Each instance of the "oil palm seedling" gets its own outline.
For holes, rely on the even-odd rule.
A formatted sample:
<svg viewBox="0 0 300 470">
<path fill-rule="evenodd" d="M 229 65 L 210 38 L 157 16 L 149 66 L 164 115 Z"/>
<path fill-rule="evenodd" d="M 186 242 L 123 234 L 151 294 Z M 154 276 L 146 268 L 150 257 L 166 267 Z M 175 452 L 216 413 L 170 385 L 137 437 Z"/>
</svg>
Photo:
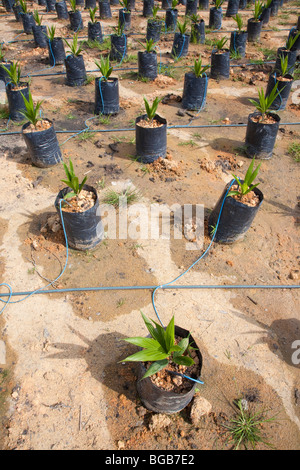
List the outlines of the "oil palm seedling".
<svg viewBox="0 0 300 470">
<path fill-rule="evenodd" d="M 246 45 L 248 34 L 243 28 L 244 28 L 244 23 L 242 18 L 241 15 L 237 14 L 232 18 L 236 21 L 237 27 L 237 31 L 235 31 L 231 32 L 230 41 L 230 51 L 232 58 L 236 58 L 234 59 L 240 58 L 245 56 Z"/>
<path fill-rule="evenodd" d="M 69 159 L 69 166 L 65 163 L 62 164 L 65 172 L 65 178 L 61 180 L 66 186 L 59 191 L 54 204 L 64 226 L 68 244 L 72 248 L 81 251 L 85 251 L 94 247 L 103 240 L 104 233 L 99 206 L 99 202 L 97 192 L 93 187 L 86 184 L 87 176 L 84 176 L 81 182 L 75 171 L 71 159 Z"/>
<path fill-rule="evenodd" d="M 211 55 L 211 72 L 210 74 L 211 78 L 219 80 L 220 79 L 228 79 L 230 74 L 230 53 L 229 49 L 225 49 L 225 45 L 229 38 L 223 37 L 215 42 L 214 48 Z"/>
<path fill-rule="evenodd" d="M 81 13 L 77 6 L 76 0 L 70 0 L 70 3 L 71 11 L 69 11 L 69 15 L 70 23 L 71 30 L 76 31 L 76 32 L 82 29 L 83 29 L 83 22 Z"/>
<path fill-rule="evenodd" d="M 66 72 L 66 79 L 67 85 L 72 86 L 81 86 L 85 84 L 87 78 L 85 66 L 83 57 L 81 54 L 82 50 L 83 50 L 81 46 L 78 42 L 78 34 L 80 33 L 75 33 L 73 37 L 72 43 L 69 43 L 65 38 L 64 40 L 70 50 L 71 54 L 67 56 L 65 60 Z"/>
<path fill-rule="evenodd" d="M 92 42 L 103 43 L 102 27 L 99 21 L 97 21 L 96 17 L 96 13 L 98 9 L 97 7 L 93 8 L 89 8 L 89 12 L 90 20 L 88 23 L 88 42 Z"/>
<path fill-rule="evenodd" d="M 254 170 L 254 165 L 255 159 L 253 158 L 249 166 L 243 179 L 238 178 L 236 175 L 232 175 L 234 179 L 229 182 L 225 187 L 221 196 L 217 202 L 209 217 L 208 223 L 210 235 L 215 242 L 230 244 L 243 239 L 245 235 L 251 226 L 254 219 L 260 207 L 263 200 L 263 194 L 257 187 L 259 183 L 252 184 L 257 177 L 260 167 L 260 163 Z"/>
<path fill-rule="evenodd" d="M 261 16 L 264 6 L 264 4 L 259 0 L 255 0 L 253 14 L 252 18 L 249 18 L 247 24 L 248 41 L 251 42 L 255 42 L 259 41 L 262 28 L 262 25 Z"/>
<path fill-rule="evenodd" d="M 69 166 L 65 163 L 63 163 L 64 170 L 66 175 L 66 179 L 62 179 L 61 181 L 67 185 L 67 187 L 71 189 L 72 190 L 64 195 L 64 199 L 68 199 L 72 197 L 78 197 L 84 186 L 87 180 L 87 176 L 85 176 L 81 182 L 82 183 L 79 183 L 79 179 L 77 175 L 75 173 L 73 164 L 71 159 L 69 159 Z"/>
<path fill-rule="evenodd" d="M 208 77 L 206 73 L 210 66 L 211 65 L 203 65 L 201 55 L 199 58 L 194 60 L 194 65 L 191 71 L 186 73 L 184 79 L 184 84 L 182 100 L 182 106 L 184 109 L 201 111 L 204 107 L 206 102 L 207 89 L 208 85 Z"/>
<path fill-rule="evenodd" d="M 191 35 L 186 34 L 188 25 L 188 22 L 186 18 L 183 22 L 181 22 L 177 21 L 177 27 L 179 31 L 174 33 L 174 37 L 172 49 L 171 53 L 174 58 L 178 60 L 180 58 L 186 55 L 187 55 L 189 46 L 190 36 Z"/>
<path fill-rule="evenodd" d="M 265 159 L 271 158 L 279 127 L 280 117 L 275 113 L 270 111 L 272 105 L 278 94 L 278 81 L 267 96 L 262 88 L 258 92 L 258 100 L 249 100 L 256 107 L 256 112 L 250 114 L 248 117 L 246 132 L 245 146 L 247 155 L 252 158 L 256 155 L 256 158 Z"/>
<path fill-rule="evenodd" d="M 160 157 L 165 158 L 167 147 L 167 121 L 156 113 L 161 99 L 157 96 L 153 101 L 151 105 L 144 96 L 144 101 L 146 114 L 138 116 L 135 121 L 136 141 L 136 147 L 137 159 L 145 163 L 150 163 Z"/>
<path fill-rule="evenodd" d="M 60 37 L 55 37 L 56 32 L 56 28 L 52 25 L 53 26 L 47 27 L 47 36 L 48 42 L 47 40 L 49 59 L 50 65 L 53 66 L 60 65 L 64 63 L 66 56 L 65 54 L 64 43 L 63 39 Z"/>
<path fill-rule="evenodd" d="M 272 72 L 269 76 L 266 92 L 266 96 L 269 96 L 274 88 L 275 84 L 277 84 L 277 95 L 270 106 L 270 110 L 281 110 L 285 109 L 291 90 L 293 83 L 293 67 L 289 67 L 288 60 L 288 56 L 284 56 L 283 53 L 280 57 L 280 71 L 276 71 Z"/>
<path fill-rule="evenodd" d="M 111 36 L 111 41 L 110 60 L 118 60 L 116 61 L 122 62 L 126 56 L 127 50 L 127 37 L 125 33 L 124 34 L 125 24 L 120 22 L 120 20 L 119 20 L 116 27 L 113 27 L 114 32 Z"/>
<path fill-rule="evenodd" d="M 94 113 L 97 115 L 101 114 L 102 115 L 108 116 L 119 113 L 119 82 L 117 77 L 111 77 L 114 68 L 110 65 L 110 60 L 109 56 L 105 57 L 101 55 L 99 63 L 96 59 L 95 64 L 101 73 L 101 77 L 97 77 L 95 81 L 95 106 Z"/>
<path fill-rule="evenodd" d="M 142 51 L 138 51 L 138 74 L 141 79 L 154 80 L 157 76 L 157 54 L 155 50 L 156 44 L 153 38 L 147 40 L 146 38 L 146 42 L 144 45 L 142 42 L 138 41 L 141 46 L 146 50 Z"/>
<path fill-rule="evenodd" d="M 223 16 L 222 7 L 224 0 L 216 0 L 214 6 L 210 8 L 209 15 L 209 28 L 214 30 L 218 30 L 221 29 L 222 25 L 222 20 Z"/>
<path fill-rule="evenodd" d="M 232 174 L 233 177 L 236 181 L 238 185 L 238 189 L 229 191 L 227 197 L 235 195 L 239 197 L 240 199 L 242 198 L 250 192 L 261 183 L 252 184 L 253 182 L 256 178 L 258 174 L 261 164 L 261 162 L 254 170 L 255 157 L 254 157 L 251 162 L 249 166 L 243 181 L 240 180 L 236 175 Z"/>
<path fill-rule="evenodd" d="M 41 108 L 43 101 L 37 101 L 35 105 L 30 91 L 27 99 L 22 93 L 25 109 L 20 113 L 26 118 L 27 122 L 22 126 L 22 134 L 28 150 L 32 163 L 36 166 L 42 168 L 50 167 L 62 161 L 62 154 L 57 139 L 53 124 L 50 120 L 44 119 L 41 115 Z"/>
<path fill-rule="evenodd" d="M 202 364 L 202 356 L 196 344 L 189 331 L 175 325 L 174 315 L 165 328 L 153 320 L 148 319 L 142 312 L 142 317 L 145 325 L 149 333 L 147 337 L 138 336 L 124 339 L 130 344 L 139 347 L 139 351 L 126 357 L 122 362 L 135 362 L 138 366 L 138 373 L 137 390 L 143 405 L 151 411 L 163 413 L 175 413 L 185 408 L 192 399 L 198 383 L 203 383 L 200 379 Z M 177 386 L 179 377 L 181 383 L 185 382 L 185 387 L 181 389 Z M 163 383 L 168 383 L 167 391 L 163 386 Z M 155 380 L 159 379 L 160 383 Z"/>
</svg>

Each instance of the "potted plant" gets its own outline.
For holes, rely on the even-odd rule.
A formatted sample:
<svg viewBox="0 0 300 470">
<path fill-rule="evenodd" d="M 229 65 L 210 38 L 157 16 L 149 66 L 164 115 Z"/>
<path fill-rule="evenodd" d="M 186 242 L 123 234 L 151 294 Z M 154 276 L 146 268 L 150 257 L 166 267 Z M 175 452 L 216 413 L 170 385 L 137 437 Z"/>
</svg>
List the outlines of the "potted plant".
<svg viewBox="0 0 300 470">
<path fill-rule="evenodd" d="M 77 6 L 76 0 L 70 0 L 71 11 L 69 11 L 70 26 L 71 30 L 75 31 L 76 32 L 84 28 L 83 23 L 83 22 L 81 13 Z"/>
<path fill-rule="evenodd" d="M 69 14 L 67 5 L 65 1 L 66 0 L 61 0 L 63 1 L 57 1 L 55 4 L 55 8 L 57 15 L 58 19 L 69 19 Z"/>
<path fill-rule="evenodd" d="M 91 9 L 93 10 L 96 6 L 96 0 L 85 0 L 85 4 L 84 8 L 88 10 Z"/>
<path fill-rule="evenodd" d="M 297 57 L 297 50 L 294 50 L 294 46 L 296 42 L 300 36 L 300 31 L 294 36 L 289 35 L 289 36 L 284 47 L 279 47 L 277 50 L 276 61 L 275 65 L 274 70 L 275 71 L 280 73 L 281 67 L 281 57 L 283 56 L 287 56 L 288 58 L 288 66 L 290 73 L 293 73 Z"/>
<path fill-rule="evenodd" d="M 249 157 L 254 157 L 262 159 L 269 159 L 272 155 L 279 127 L 280 118 L 276 113 L 269 111 L 271 106 L 278 94 L 277 90 L 278 84 L 277 82 L 273 89 L 267 97 L 262 88 L 259 92 L 259 100 L 249 100 L 256 107 L 257 111 L 249 115 L 247 125 L 246 131 L 245 146 L 246 152 Z"/>
<path fill-rule="evenodd" d="M 166 11 L 165 20 L 165 25 L 167 30 L 170 30 L 175 31 L 177 24 L 178 13 L 178 9 L 176 7 L 178 4 L 178 0 L 172 0 L 171 5 L 171 7 L 168 7 Z"/>
<path fill-rule="evenodd" d="M 42 22 L 43 16 L 40 16 L 38 10 L 34 10 L 33 16 L 36 24 L 32 26 L 32 30 L 34 38 L 35 44 L 37 47 L 46 48 L 48 44 L 47 39 L 47 30 L 46 26 L 42 25 Z"/>
<path fill-rule="evenodd" d="M 47 28 L 48 50 L 50 66 L 60 65 L 64 63 L 66 57 L 65 52 L 63 39 L 60 37 L 55 37 L 55 33 L 56 29 L 55 26 L 51 26 Z"/>
<path fill-rule="evenodd" d="M 23 25 L 24 32 L 27 34 L 32 34 L 32 28 L 35 23 L 34 18 L 32 12 L 29 12 L 28 9 L 27 5 L 26 0 L 19 0 L 19 2 L 21 6 L 22 11 L 21 12 L 21 17 Z"/>
<path fill-rule="evenodd" d="M 151 163 L 160 157 L 165 158 L 167 146 L 167 121 L 156 113 L 160 99 L 156 96 L 151 106 L 145 97 L 144 100 L 146 113 L 136 118 L 135 124 L 136 146 L 136 151 L 138 159 L 144 163 Z"/>
<path fill-rule="evenodd" d="M 240 180 L 236 175 L 232 175 L 234 179 L 227 184 L 220 198 L 216 204 L 208 219 L 209 233 L 213 240 L 220 243 L 229 244 L 242 240 L 249 229 L 263 201 L 263 194 L 257 187 L 260 183 L 252 184 L 256 178 L 260 168 L 261 163 L 254 169 L 255 158 L 253 158 L 245 175 L 244 180 Z"/>
<path fill-rule="evenodd" d="M 242 17 L 238 14 L 237 14 L 232 18 L 236 21 L 237 25 L 238 31 L 235 31 L 231 32 L 230 41 L 230 51 L 232 55 L 233 58 L 245 57 L 245 53 L 248 33 L 246 32 L 248 31 L 243 30 L 243 21 Z"/>
<path fill-rule="evenodd" d="M 226 13 L 226 17 L 232 17 L 238 13 L 239 7 L 239 0 L 228 0 L 228 3 Z"/>
<path fill-rule="evenodd" d="M 135 10 L 135 0 L 128 0 L 128 10 L 132 11 Z"/>
<path fill-rule="evenodd" d="M 185 15 L 188 16 L 196 15 L 197 13 L 198 4 L 198 0 L 187 0 L 186 5 Z"/>
<path fill-rule="evenodd" d="M 22 11 L 23 13 L 22 7 L 19 1 L 20 0 L 16 0 L 13 6 L 13 10 L 15 17 L 16 21 L 18 22 L 22 22 Z"/>
<path fill-rule="evenodd" d="M 199 0 L 199 9 L 202 10 L 207 10 L 209 7 L 209 0 Z"/>
<path fill-rule="evenodd" d="M 279 7 L 280 5 L 280 0 L 272 0 L 270 4 L 270 16 L 272 17 L 277 16 Z"/>
<path fill-rule="evenodd" d="M 55 11 L 55 6 L 56 0 L 45 0 L 46 6 L 46 11 L 48 12 Z"/>
<path fill-rule="evenodd" d="M 222 7 L 224 0 L 216 0 L 215 2 L 215 6 L 211 8 L 210 7 L 209 16 L 209 28 L 214 30 L 218 30 L 221 29 L 222 25 L 222 20 L 223 16 Z"/>
<path fill-rule="evenodd" d="M 67 85 L 72 86 L 81 86 L 85 84 L 87 78 L 85 66 L 83 57 L 81 53 L 83 49 L 78 45 L 78 33 L 74 33 L 73 40 L 71 44 L 65 39 L 64 40 L 70 50 L 71 54 L 67 55 L 65 61 L 66 73 L 66 77 Z"/>
<path fill-rule="evenodd" d="M 101 218 L 97 193 L 93 187 L 86 184 L 87 176 L 84 177 L 81 183 L 75 173 L 72 161 L 69 159 L 69 168 L 64 162 L 63 164 L 66 176 L 66 179 L 60 180 L 68 186 L 60 190 L 55 201 L 55 207 L 60 216 L 63 225 L 65 229 L 68 246 L 79 251 L 85 251 L 93 248 L 101 242 L 104 233 Z"/>
<path fill-rule="evenodd" d="M 101 77 L 97 77 L 95 81 L 95 108 L 94 113 L 98 115 L 98 114 L 109 115 L 115 114 L 119 112 L 119 83 L 118 78 L 112 77 L 111 76 L 113 69 L 110 65 L 109 61 L 109 57 L 104 58 L 102 55 L 100 58 L 100 64 L 97 60 L 95 63 L 101 73 Z"/>
<path fill-rule="evenodd" d="M 8 82 L 6 85 L 6 92 L 8 101 L 9 113 L 10 119 L 14 121 L 19 121 L 23 120 L 23 116 L 22 111 L 25 110 L 25 106 L 22 94 L 28 98 L 29 94 L 29 85 L 25 82 L 21 82 L 21 68 L 18 62 L 13 61 L 9 67 L 2 66 L 8 76 Z"/>
<path fill-rule="evenodd" d="M 6 61 L 5 58 L 5 53 L 4 55 L 2 44 L 0 44 L 0 81 L 2 81 L 6 84 L 9 80 L 9 73 L 8 75 L 7 69 L 9 70 L 12 64 L 12 62 L 10 61 Z"/>
<path fill-rule="evenodd" d="M 142 403 L 149 410 L 159 413 L 174 414 L 185 408 L 192 401 L 198 383 L 203 383 L 200 379 L 202 364 L 202 356 L 196 343 L 189 331 L 175 325 L 173 316 L 166 328 L 149 319 L 142 313 L 143 320 L 150 335 L 146 337 L 139 337 L 125 338 L 125 341 L 139 347 L 139 351 L 125 358 L 122 362 L 138 362 L 138 375 L 137 390 Z"/>
<path fill-rule="evenodd" d="M 190 110 L 197 110 L 199 111 L 203 109 L 205 105 L 207 92 L 208 80 L 206 73 L 210 66 L 208 65 L 202 65 L 202 60 L 200 55 L 198 59 L 199 60 L 195 59 L 194 64 L 192 71 L 185 74 L 184 81 L 184 86 L 182 100 L 182 108 Z"/>
<path fill-rule="evenodd" d="M 172 49 L 171 53 L 174 58 L 178 59 L 188 54 L 189 43 L 190 39 L 190 35 L 186 34 L 187 28 L 187 20 L 185 19 L 183 23 L 177 21 L 177 25 L 179 30 L 179 32 L 175 32 L 174 37 Z"/>
<path fill-rule="evenodd" d="M 29 121 L 22 126 L 22 134 L 31 158 L 33 164 L 38 167 L 43 168 L 50 167 L 62 161 L 62 156 L 52 121 L 43 118 L 38 115 L 43 101 L 38 101 L 36 105 L 34 105 L 30 90 L 28 99 L 22 94 L 25 106 L 25 110 L 20 113 Z"/>
<path fill-rule="evenodd" d="M 160 36 L 162 27 L 162 22 L 158 17 L 157 19 L 157 15 L 159 8 L 159 6 L 154 6 L 152 10 L 152 18 L 151 18 L 147 20 L 147 24 L 146 39 L 149 41 L 151 38 L 154 42 L 158 42 L 160 40 Z"/>
<path fill-rule="evenodd" d="M 103 19 L 111 18 L 112 16 L 111 9 L 110 5 L 109 0 L 99 0 L 99 4 L 100 18 Z"/>
<path fill-rule="evenodd" d="M 299 51 L 300 49 L 300 33 L 299 29 L 296 28 L 298 27 L 294 27 L 292 28 L 291 28 L 287 43 L 290 39 L 293 40 L 291 48 L 292 51 Z M 292 39 L 296 38 L 295 39 L 295 40 Z"/>
<path fill-rule="evenodd" d="M 191 14 L 191 43 L 198 44 L 204 44 L 205 40 L 205 24 L 203 19 L 199 18 L 197 14 L 193 14 L 192 16 Z"/>
<path fill-rule="evenodd" d="M 2 3 L 2 7 L 3 5 L 7 13 L 8 12 L 12 12 L 12 10 L 13 12 L 12 7 L 14 3 L 14 0 L 3 0 Z"/>
<path fill-rule="evenodd" d="M 148 17 L 152 15 L 152 10 L 154 6 L 154 0 L 143 0 L 143 14 L 142 12 L 143 17 Z"/>
<path fill-rule="evenodd" d="M 211 57 L 211 64 L 210 77 L 216 79 L 225 79 L 229 78 L 230 72 L 230 53 L 229 49 L 225 49 L 224 47 L 229 38 L 224 37 L 215 42 L 215 47 L 212 52 Z"/>
<path fill-rule="evenodd" d="M 104 42 L 103 41 L 103 38 L 101 25 L 99 21 L 97 21 L 96 17 L 97 7 L 93 8 L 89 9 L 90 20 L 88 23 L 88 40 L 91 41 L 96 41 L 100 43 Z"/>
<path fill-rule="evenodd" d="M 151 80 L 155 80 L 157 76 L 157 54 L 155 50 L 155 43 L 152 38 L 147 40 L 145 46 L 142 42 L 138 41 L 145 49 L 144 51 L 138 51 L 138 71 L 139 77 L 144 78 Z"/>
<path fill-rule="evenodd" d="M 260 36 L 262 28 L 261 14 L 263 10 L 264 5 L 263 4 L 260 0 L 255 0 L 254 10 L 253 13 L 253 17 L 249 19 L 248 20 L 247 25 L 248 41 L 251 42 L 256 42 L 260 40 Z"/>
<path fill-rule="evenodd" d="M 286 106 L 287 102 L 293 83 L 293 76 L 290 72 L 288 65 L 288 56 L 282 56 L 280 57 L 281 61 L 281 71 L 277 73 L 276 71 L 272 72 L 269 77 L 266 92 L 266 96 L 269 96 L 277 82 L 277 90 L 278 94 L 277 95 L 270 107 L 271 110 L 284 110 Z"/>
<path fill-rule="evenodd" d="M 114 33 L 110 35 L 111 39 L 111 43 L 110 58 L 111 61 L 115 60 L 121 62 L 122 62 L 125 57 L 126 57 L 127 45 L 127 37 L 124 32 L 124 24 L 121 24 L 119 20 L 118 23 L 117 27 L 113 27 L 114 31 Z"/>
<path fill-rule="evenodd" d="M 271 11 L 271 6 L 272 0 L 267 0 L 265 4 L 264 4 L 261 12 L 260 19 L 262 23 L 263 26 L 268 24 L 270 19 Z"/>
<path fill-rule="evenodd" d="M 126 30 L 126 31 L 130 29 L 131 21 L 131 11 L 129 7 L 128 0 L 119 0 L 119 2 L 122 7 L 119 11 L 119 20 L 122 25 L 124 22 L 124 30 Z"/>
</svg>

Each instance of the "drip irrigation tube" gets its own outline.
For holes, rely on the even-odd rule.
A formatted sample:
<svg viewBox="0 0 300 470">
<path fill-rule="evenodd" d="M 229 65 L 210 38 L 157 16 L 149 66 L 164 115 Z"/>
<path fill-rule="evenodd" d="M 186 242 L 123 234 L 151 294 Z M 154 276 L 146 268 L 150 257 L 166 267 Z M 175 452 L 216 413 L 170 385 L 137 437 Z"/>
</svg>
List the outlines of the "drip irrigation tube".
<svg viewBox="0 0 300 470">
<path fill-rule="evenodd" d="M 1 292 L 0 297 L 10 297 L 27 296 L 31 294 L 37 295 L 40 294 L 57 294 L 75 292 L 95 292 L 108 291 L 153 290 L 157 288 L 157 285 L 139 285 L 135 286 L 100 286 L 90 287 L 50 289 L 44 289 L 36 291 L 24 291 L 8 293 Z M 269 289 L 299 289 L 300 285 L 260 285 L 262 284 L 254 285 L 248 285 L 244 284 L 238 285 L 234 284 L 214 285 L 174 285 L 170 286 L 166 285 L 159 286 L 160 289 L 165 290 L 175 289 L 182 290 L 191 290 L 199 289 L 204 290 L 221 289 L 247 290 L 256 289 L 260 290 Z M 4 285 L 8 284 L 1 284 Z"/>
<path fill-rule="evenodd" d="M 61 72 L 47 73 L 48 74 L 32 73 L 33 74 L 28 73 L 20 77 L 22 78 L 31 77 L 38 77 L 57 76 L 64 75 L 67 73 L 64 71 L 59 71 Z M 230 67 L 244 67 L 260 65 L 262 64 L 257 63 L 253 63 L 249 62 L 251 63 L 241 64 L 230 64 Z M 119 67 L 114 68 L 114 71 L 117 72 L 121 71 L 138 70 L 138 69 L 137 65 L 136 67 Z M 185 68 L 189 66 L 190 65 L 175 65 L 171 64 L 172 68 Z M 276 62 L 274 61 L 265 61 L 264 60 L 263 65 L 268 64 L 273 64 Z M 97 69 L 92 70 L 87 70 L 87 73 L 95 73 L 100 71 Z M 161 62 L 160 66 L 164 66 L 166 67 L 170 65 L 170 64 L 164 63 Z M 124 60 L 122 58 L 122 60 L 120 63 Z M 210 67 L 210 64 L 206 64 L 209 65 Z"/>
<path fill-rule="evenodd" d="M 128 128 L 114 129 L 115 128 L 107 129 L 94 129 L 86 128 L 78 130 L 56 130 L 56 133 L 67 134 L 74 134 L 83 132 L 87 129 L 89 132 L 100 133 L 107 133 L 114 132 L 112 133 L 123 132 L 132 132 L 136 130 L 133 126 L 132 128 Z M 208 125 L 210 124 L 204 125 L 188 125 L 190 124 L 183 125 L 179 125 L 167 126 L 167 129 L 193 128 L 225 128 L 242 127 L 246 127 L 247 124 L 242 123 L 240 124 L 228 124 L 220 125 L 216 124 Z M 20 135 L 23 133 L 20 131 L 15 131 L 13 132 L 0 132 L 0 136 L 15 135 Z M 290 125 L 300 125 L 300 122 L 281 122 L 279 126 Z M 93 118 L 88 118 L 91 119 Z"/>
</svg>

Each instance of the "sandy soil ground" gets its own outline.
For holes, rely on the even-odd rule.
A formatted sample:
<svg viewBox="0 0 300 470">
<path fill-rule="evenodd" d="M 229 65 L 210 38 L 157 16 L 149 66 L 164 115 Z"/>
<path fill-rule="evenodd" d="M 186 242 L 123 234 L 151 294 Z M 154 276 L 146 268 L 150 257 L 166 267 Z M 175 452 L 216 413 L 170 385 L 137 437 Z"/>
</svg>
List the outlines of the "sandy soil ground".
<svg viewBox="0 0 300 470">
<path fill-rule="evenodd" d="M 158 449 L 162 450 L 231 449 L 232 443 L 224 427 L 235 414 L 234 400 L 244 398 L 248 405 L 275 419 L 261 427 L 263 436 L 278 449 L 300 449 L 300 394 L 299 366 L 292 361 L 293 343 L 300 338 L 299 293 L 297 289 L 230 289 L 174 289 L 157 292 L 156 308 L 165 325 L 174 313 L 177 324 L 191 330 L 203 355 L 202 385 L 196 395 L 206 407 L 200 420 L 192 419 L 192 404 L 180 413 L 155 421 L 154 414 L 142 407 L 136 392 L 136 367 L 120 361 L 135 349 L 121 340 L 128 336 L 147 334 L 139 310 L 155 320 L 150 290 L 83 292 L 35 295 L 8 306 L 0 317 L 0 362 L 1 449 L 80 449 L 115 450 Z M 100 201 L 108 190 L 130 185 L 138 190 L 143 204 L 203 204 L 206 219 L 233 173 L 242 177 L 249 163 L 243 151 L 245 127 L 197 128 L 192 126 L 168 130 L 168 164 L 144 165 L 136 161 L 133 120 L 143 112 L 143 95 L 151 100 L 156 96 L 172 98 L 159 105 L 159 114 L 166 118 L 169 125 L 189 125 L 191 117 L 181 111 L 180 101 L 171 97 L 182 96 L 183 76 L 200 52 L 205 63 L 209 62 L 211 47 L 208 39 L 219 37 L 234 28 L 233 18 L 224 18 L 221 32 L 208 34 L 206 45 L 190 45 L 189 54 L 175 65 L 171 58 L 172 35 L 161 38 L 162 61 L 169 64 L 169 76 L 160 76 L 154 83 L 138 81 L 135 70 L 125 70 L 136 65 L 136 54 L 140 48 L 135 35 L 129 36 L 130 58 L 122 64 L 123 69 L 112 73 L 120 79 L 121 112 L 107 121 L 92 120 L 91 129 L 116 129 L 112 132 L 83 133 L 67 141 L 71 134 L 58 134 L 65 162 L 71 157 L 79 175 L 88 174 L 88 183 L 97 189 Z M 299 285 L 299 165 L 288 152 L 289 146 L 299 140 L 299 126 L 281 125 L 272 159 L 262 162 L 258 180 L 265 199 L 244 241 L 231 245 L 214 245 L 207 256 L 176 283 L 184 285 L 260 284 L 271 285 Z M 22 135 L 0 136 L 0 223 L 1 262 L 0 281 L 10 284 L 14 292 L 31 291 L 46 285 L 60 274 L 67 259 L 62 231 L 45 229 L 48 219 L 56 215 L 54 202 L 64 176 L 62 165 L 43 170 L 32 166 Z M 175 279 L 201 255 L 202 249 L 190 251 L 187 239 L 142 239 L 138 233 L 135 239 L 103 241 L 94 251 L 81 253 L 70 249 L 66 271 L 55 284 L 55 288 L 99 286 L 161 285 Z M 233 70 L 229 80 L 209 82 L 206 108 L 193 120 L 191 125 L 245 123 L 253 107 L 248 99 L 257 97 L 257 88 L 265 87 L 272 65 L 263 63 Z M 82 130 L 86 119 L 93 116 L 94 82 L 78 88 L 66 87 L 64 75 L 30 77 L 34 99 L 43 99 L 43 115 L 54 121 L 56 130 Z M 297 21 L 297 2 L 288 2 L 261 35 L 261 43 L 248 45 L 245 63 L 255 60 L 267 61 L 285 41 L 289 30 Z M 25 75 L 48 71 L 48 52 L 33 47 L 33 40 L 6 44 L 6 58 L 20 59 Z M 2 7 L 0 21 L 5 27 L 4 40 L 8 42 L 21 32 L 21 26 Z M 281 122 L 300 122 L 300 109 L 290 98 L 285 111 L 280 112 Z M 85 45 L 83 54 L 87 70 L 95 70 L 94 59 L 99 59 L 100 52 Z M 138 1 L 131 30 L 145 33 L 147 20 L 141 16 L 141 6 Z M 70 35 L 66 21 L 58 21 L 54 12 L 44 16 L 44 24 L 55 24 L 63 36 Z M 116 6 L 111 20 L 102 21 L 105 33 L 116 23 Z M 89 13 L 84 10 L 85 37 Z M 20 126 L 10 123 L 9 130 L 20 130 Z M 244 10 L 242 16 L 249 19 L 251 11 Z M 130 127 L 132 131 L 120 133 L 116 130 Z M 205 231 L 204 249 L 210 240 Z M 1 118 L 1 129 L 5 128 L 7 120 Z M 5 93 L 2 87 L 1 102 L 5 104 Z M 206 10 L 202 15 L 208 25 L 208 14 Z M 185 7 L 179 6 L 181 16 Z M 95 78 L 99 73 L 89 72 Z"/>
</svg>

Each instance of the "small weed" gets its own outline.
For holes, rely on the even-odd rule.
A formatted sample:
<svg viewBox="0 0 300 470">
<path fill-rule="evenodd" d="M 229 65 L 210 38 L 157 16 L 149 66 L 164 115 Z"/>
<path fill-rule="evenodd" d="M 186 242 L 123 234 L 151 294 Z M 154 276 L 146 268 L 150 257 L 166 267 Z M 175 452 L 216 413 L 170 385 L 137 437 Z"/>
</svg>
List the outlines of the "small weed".
<svg viewBox="0 0 300 470">
<path fill-rule="evenodd" d="M 246 450 L 250 447 L 254 450 L 258 444 L 261 443 L 269 447 L 274 447 L 270 443 L 266 441 L 262 434 L 263 425 L 266 423 L 273 422 L 276 416 L 268 418 L 266 410 L 257 411 L 248 405 L 245 406 L 242 399 L 238 399 L 235 403 L 236 408 L 234 417 L 230 419 L 229 425 L 222 425 L 226 428 L 230 435 L 231 440 L 233 441 L 234 449 L 237 450 L 243 445 Z"/>
<path fill-rule="evenodd" d="M 85 131 L 80 133 L 77 137 L 78 140 L 83 141 L 92 140 L 94 136 L 95 135 L 91 132 L 87 130 Z"/>
<path fill-rule="evenodd" d="M 142 244 L 136 243 L 130 248 L 134 251 L 135 251 L 139 249 L 145 250 L 144 249 L 144 248 Z"/>
<path fill-rule="evenodd" d="M 97 182 L 97 187 L 100 189 L 104 189 L 105 185 L 105 178 L 103 177 L 102 179 Z"/>
<path fill-rule="evenodd" d="M 95 81 L 95 76 L 93 75 L 87 75 L 86 82 L 85 80 L 85 85 L 87 85 Z"/>
<path fill-rule="evenodd" d="M 89 48 L 92 49 L 99 49 L 97 50 L 102 51 L 110 49 L 111 43 L 110 38 L 111 37 L 107 38 L 101 43 L 100 44 L 97 40 L 91 41 L 85 41 L 84 44 L 85 45 Z"/>
<path fill-rule="evenodd" d="M 35 268 L 33 267 L 34 268 L 29 268 L 27 271 L 27 272 L 29 275 L 33 275 L 35 272 Z"/>
<path fill-rule="evenodd" d="M 138 75 L 138 80 L 144 83 L 148 83 L 149 82 L 149 78 L 141 76 L 142 75 Z"/>
<path fill-rule="evenodd" d="M 9 111 L 8 107 L 5 106 L 0 108 L 0 119 L 8 119 L 9 117 Z"/>
<path fill-rule="evenodd" d="M 198 133 L 194 133 L 193 136 L 194 138 L 198 139 L 202 139 L 202 135 Z"/>
<path fill-rule="evenodd" d="M 196 141 L 195 143 L 192 139 L 187 141 L 181 142 L 177 145 L 182 146 L 193 146 L 191 147 L 197 146 Z"/>
<path fill-rule="evenodd" d="M 122 191 L 108 190 L 103 199 L 103 203 L 107 204 L 112 205 L 117 208 L 117 207 L 122 206 L 125 202 L 128 206 L 129 205 L 139 200 L 140 196 L 137 190 L 129 186 L 129 187 Z"/>
<path fill-rule="evenodd" d="M 110 115 L 99 115 L 99 120 L 98 118 L 99 124 L 105 125 L 109 125 L 110 123 Z"/>
<path fill-rule="evenodd" d="M 70 113 L 65 117 L 70 120 L 76 119 L 76 115 L 75 117 L 72 113 Z"/>
<path fill-rule="evenodd" d="M 262 47 L 260 47 L 259 51 L 263 52 L 264 56 L 265 56 L 265 60 L 275 60 L 276 58 L 277 51 L 276 50 Z"/>
<path fill-rule="evenodd" d="M 230 58 L 233 60 L 237 60 L 242 58 L 242 57 L 239 51 L 234 51 L 236 50 L 232 49 L 230 51 Z"/>
<path fill-rule="evenodd" d="M 235 147 L 233 150 L 235 153 L 235 155 L 244 156 L 246 156 L 246 146 L 237 146 L 239 147 Z"/>
<path fill-rule="evenodd" d="M 231 354 L 229 350 L 228 352 L 227 348 L 224 353 L 225 357 L 230 360 L 231 360 Z"/>
<path fill-rule="evenodd" d="M 134 64 L 137 60 L 137 54 L 127 54 L 129 55 L 125 57 L 123 61 L 123 63 L 134 62 Z"/>
<path fill-rule="evenodd" d="M 125 302 L 125 299 L 122 298 L 118 300 L 117 304 L 117 308 L 119 308 L 123 306 Z"/>
<path fill-rule="evenodd" d="M 300 162 L 300 141 L 298 142 L 292 142 L 289 146 L 288 150 L 288 154 L 296 161 L 294 162 Z"/>
</svg>

